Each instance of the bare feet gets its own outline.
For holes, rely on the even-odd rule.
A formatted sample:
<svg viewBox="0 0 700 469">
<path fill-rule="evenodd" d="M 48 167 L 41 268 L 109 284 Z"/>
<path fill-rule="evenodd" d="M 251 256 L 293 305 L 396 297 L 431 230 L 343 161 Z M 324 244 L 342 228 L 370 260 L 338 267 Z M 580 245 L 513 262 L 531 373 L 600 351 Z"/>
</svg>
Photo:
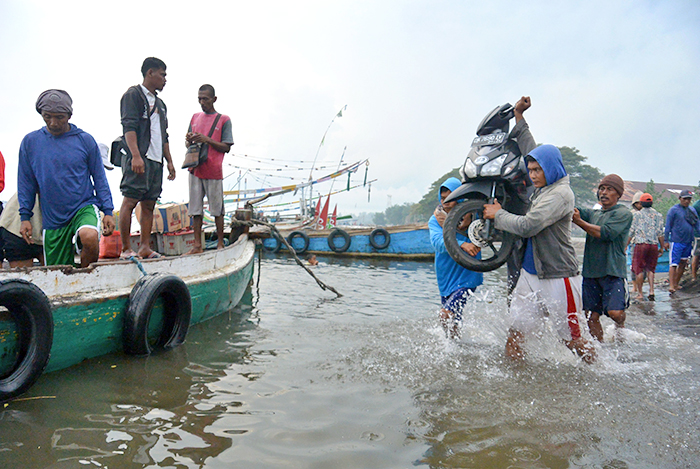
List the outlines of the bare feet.
<svg viewBox="0 0 700 469">
<path fill-rule="evenodd" d="M 458 324 L 454 320 L 453 313 L 445 309 L 441 309 L 440 316 L 440 322 L 446 334 L 449 339 L 454 339 L 459 338 Z"/>
<path fill-rule="evenodd" d="M 189 255 L 196 254 L 204 252 L 201 246 L 199 247 L 194 247 L 192 248 L 187 252 L 183 255 Z M 219 249 L 218 246 L 217 249 Z"/>
</svg>

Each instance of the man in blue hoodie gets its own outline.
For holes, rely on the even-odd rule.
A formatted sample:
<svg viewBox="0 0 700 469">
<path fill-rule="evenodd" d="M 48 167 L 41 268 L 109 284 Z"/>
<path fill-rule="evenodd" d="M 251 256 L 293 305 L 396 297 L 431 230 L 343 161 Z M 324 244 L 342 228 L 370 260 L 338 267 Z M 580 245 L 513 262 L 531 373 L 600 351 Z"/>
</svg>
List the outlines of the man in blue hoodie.
<svg viewBox="0 0 700 469">
<path fill-rule="evenodd" d="M 52 89 L 40 94 L 35 108 L 45 121 L 46 126 L 25 136 L 20 146 L 18 166 L 18 188 L 19 210 L 21 220 L 20 235 L 31 245 L 33 232 L 31 223 L 36 195 L 39 195 L 44 232 L 44 257 L 47 265 L 73 265 L 76 251 L 81 254 L 81 268 L 99 259 L 100 215 L 98 209 L 104 213 L 101 232 L 108 237 L 115 227 L 112 198 L 106 177 L 99 148 L 93 137 L 69 122 L 72 112 L 72 100 L 66 91 Z"/>
<path fill-rule="evenodd" d="M 522 347 L 525 335 L 534 335 L 542 326 L 544 317 L 548 315 L 563 342 L 590 364 L 595 358 L 595 349 L 582 337 L 579 316 L 582 308 L 581 293 L 582 282 L 571 237 L 571 220 L 574 209 L 574 197 L 559 149 L 552 145 L 542 145 L 529 152 L 526 158 L 529 174 L 535 189 L 531 198 L 531 204 L 526 215 L 512 214 L 502 208 L 498 201 L 484 206 L 483 218 L 493 219 L 495 228 L 513 233 L 525 239 L 526 244 L 520 275 L 512 296 L 510 310 L 512 323 L 506 345 L 506 355 L 513 359 L 521 359 L 524 355 Z"/>
<path fill-rule="evenodd" d="M 452 259 L 446 249 L 443 236 L 443 225 L 448 212 L 456 205 L 456 201 L 444 203 L 445 199 L 456 189 L 461 186 L 461 181 L 454 177 L 450 177 L 439 188 L 439 204 L 429 221 L 430 240 L 435 250 L 435 268 L 442 305 L 440 316 L 443 327 L 450 338 L 458 337 L 458 325 L 462 317 L 462 310 L 469 296 L 473 294 L 477 287 L 483 283 L 483 274 L 467 270 Z M 476 257 L 481 249 L 471 243 L 468 238 L 458 233 L 456 238 L 461 241 L 461 248 L 470 255 Z"/>
</svg>

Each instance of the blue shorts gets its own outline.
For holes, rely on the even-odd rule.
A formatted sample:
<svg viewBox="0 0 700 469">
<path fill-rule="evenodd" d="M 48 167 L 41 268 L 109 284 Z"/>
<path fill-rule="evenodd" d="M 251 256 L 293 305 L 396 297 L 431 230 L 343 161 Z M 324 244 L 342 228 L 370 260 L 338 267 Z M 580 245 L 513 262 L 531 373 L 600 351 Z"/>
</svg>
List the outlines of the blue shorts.
<svg viewBox="0 0 700 469">
<path fill-rule="evenodd" d="M 608 315 L 608 311 L 620 311 L 629 308 L 629 295 L 625 278 L 610 276 L 598 278 L 583 278 L 582 292 L 583 310 Z"/>
<path fill-rule="evenodd" d="M 448 296 L 441 296 L 441 300 L 442 308 L 453 313 L 455 320 L 461 321 L 462 317 L 462 312 L 467 300 L 474 292 L 476 288 L 470 288 L 464 287 L 456 290 Z"/>
<path fill-rule="evenodd" d="M 692 243 L 682 243 L 674 242 L 671 243 L 670 256 L 670 266 L 678 266 L 679 262 L 683 260 L 687 260 L 691 255 L 692 251 Z"/>
</svg>

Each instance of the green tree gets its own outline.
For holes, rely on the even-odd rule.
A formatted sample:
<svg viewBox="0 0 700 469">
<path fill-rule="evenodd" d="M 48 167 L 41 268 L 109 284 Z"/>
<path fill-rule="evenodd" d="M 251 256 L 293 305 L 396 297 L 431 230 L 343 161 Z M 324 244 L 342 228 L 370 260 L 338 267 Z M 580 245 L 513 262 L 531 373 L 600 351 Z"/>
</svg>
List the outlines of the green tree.
<svg viewBox="0 0 700 469">
<path fill-rule="evenodd" d="M 561 146 L 563 147 L 558 147 L 561 153 L 565 168 L 570 177 L 570 186 L 576 197 L 576 204 L 582 206 L 595 204 L 597 201 L 596 193 L 598 184 L 604 174 L 597 168 L 584 163 L 588 158 L 580 154 L 579 150 L 574 147 Z"/>
<path fill-rule="evenodd" d="M 645 192 L 650 194 L 653 199 L 653 207 L 665 217 L 672 206 L 678 203 L 678 199 L 673 197 L 668 196 L 664 196 L 663 191 L 658 193 L 655 189 L 655 184 L 652 178 L 647 184 L 646 183 Z"/>
<path fill-rule="evenodd" d="M 427 222 L 437 206 L 439 198 L 438 189 L 443 182 L 450 177 L 455 177 L 461 180 L 459 173 L 459 168 L 455 168 L 442 176 L 432 183 L 427 193 L 422 197 L 420 201 L 412 206 L 410 213 L 411 219 L 416 222 Z"/>
</svg>

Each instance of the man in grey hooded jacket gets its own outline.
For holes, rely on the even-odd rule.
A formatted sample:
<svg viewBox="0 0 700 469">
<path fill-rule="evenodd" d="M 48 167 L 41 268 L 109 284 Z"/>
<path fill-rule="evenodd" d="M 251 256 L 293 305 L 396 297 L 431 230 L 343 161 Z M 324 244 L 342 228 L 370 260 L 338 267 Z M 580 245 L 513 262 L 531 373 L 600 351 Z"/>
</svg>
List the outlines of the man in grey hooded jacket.
<svg viewBox="0 0 700 469">
<path fill-rule="evenodd" d="M 529 174 L 535 188 L 527 215 L 515 215 L 504 210 L 497 201 L 484 207 L 484 219 L 494 219 L 495 228 L 513 233 L 525 239 L 526 245 L 520 274 L 510 305 L 512 323 L 506 345 L 506 354 L 512 359 L 520 359 L 524 356 L 522 345 L 525 334 L 532 334 L 541 328 L 544 315 L 548 315 L 560 337 L 569 348 L 579 354 L 587 363 L 595 360 L 595 350 L 581 335 L 579 315 L 581 311 L 581 279 L 571 236 L 571 219 L 574 209 L 574 197 L 559 149 L 552 145 L 543 145 L 531 151 L 526 158 Z"/>
</svg>

